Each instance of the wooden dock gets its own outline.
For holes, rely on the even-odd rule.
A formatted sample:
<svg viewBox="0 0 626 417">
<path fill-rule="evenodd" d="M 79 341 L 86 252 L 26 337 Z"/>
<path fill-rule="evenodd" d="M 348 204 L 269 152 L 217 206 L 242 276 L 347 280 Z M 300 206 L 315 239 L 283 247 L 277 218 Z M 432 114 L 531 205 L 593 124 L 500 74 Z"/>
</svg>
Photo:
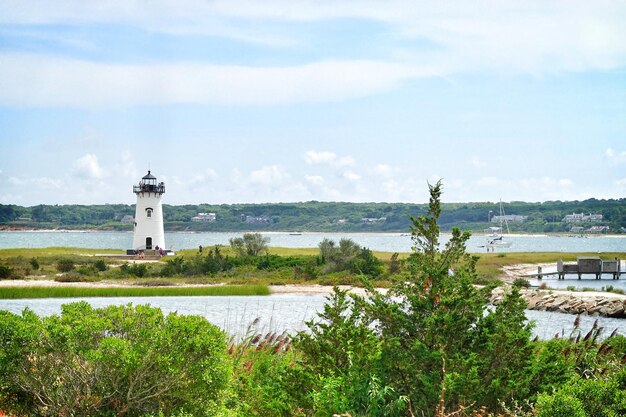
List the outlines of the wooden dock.
<svg viewBox="0 0 626 417">
<path fill-rule="evenodd" d="M 567 275 L 577 275 L 578 279 L 582 279 L 582 275 L 595 275 L 596 280 L 601 280 L 603 275 L 610 275 L 613 280 L 618 280 L 625 271 L 621 271 L 621 262 L 618 258 L 611 260 L 603 260 L 598 257 L 578 257 L 576 263 L 564 263 L 561 259 L 557 263 L 557 271 L 553 272 L 543 272 L 540 265 L 536 274 L 529 274 L 525 277 L 535 277 L 540 280 L 545 276 L 557 275 L 559 280 L 564 280 Z"/>
</svg>

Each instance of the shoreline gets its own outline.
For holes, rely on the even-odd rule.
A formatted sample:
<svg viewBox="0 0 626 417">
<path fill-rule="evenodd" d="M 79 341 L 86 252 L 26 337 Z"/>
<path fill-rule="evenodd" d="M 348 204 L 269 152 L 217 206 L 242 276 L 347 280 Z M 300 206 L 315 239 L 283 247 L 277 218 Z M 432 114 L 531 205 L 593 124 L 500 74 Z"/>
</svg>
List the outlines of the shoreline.
<svg viewBox="0 0 626 417">
<path fill-rule="evenodd" d="M 259 233 L 269 235 L 291 234 L 296 233 L 300 235 L 315 234 L 340 234 L 363 235 L 374 235 L 403 236 L 410 237 L 410 233 L 398 231 L 374 231 L 370 232 L 354 231 L 299 231 L 295 232 L 292 230 L 270 230 L 266 231 L 252 230 L 224 231 L 194 231 L 172 230 L 165 230 L 166 233 L 200 234 L 209 233 L 222 234 Z M 51 229 L 44 228 L 18 227 L 13 226 L 7 227 L 0 226 L 0 232 L 50 233 L 132 233 L 132 230 L 98 229 L 63 229 L 59 228 Z M 593 234 L 575 235 L 566 232 L 550 233 L 508 233 L 503 236 L 528 237 L 557 237 L 588 238 L 609 238 L 626 239 L 626 234 Z M 486 232 L 471 232 L 472 236 L 488 236 Z M 451 231 L 442 231 L 442 234 L 451 234 Z"/>
</svg>

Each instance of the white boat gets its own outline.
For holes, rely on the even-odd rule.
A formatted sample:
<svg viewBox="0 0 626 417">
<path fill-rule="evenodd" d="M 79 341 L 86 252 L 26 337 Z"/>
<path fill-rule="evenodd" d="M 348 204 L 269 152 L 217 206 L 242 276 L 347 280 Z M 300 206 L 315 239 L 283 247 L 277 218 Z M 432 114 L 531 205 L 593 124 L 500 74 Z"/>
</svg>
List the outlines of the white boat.
<svg viewBox="0 0 626 417">
<path fill-rule="evenodd" d="M 508 223 L 506 220 L 502 203 L 500 200 L 500 212 L 499 217 L 500 227 L 491 227 L 487 229 L 488 234 L 486 238 L 485 246 L 487 249 L 487 251 L 495 251 L 496 248 L 508 248 L 512 246 L 512 242 L 504 239 L 503 234 L 503 228 L 505 224 L 508 235 L 510 232 L 508 227 Z"/>
</svg>

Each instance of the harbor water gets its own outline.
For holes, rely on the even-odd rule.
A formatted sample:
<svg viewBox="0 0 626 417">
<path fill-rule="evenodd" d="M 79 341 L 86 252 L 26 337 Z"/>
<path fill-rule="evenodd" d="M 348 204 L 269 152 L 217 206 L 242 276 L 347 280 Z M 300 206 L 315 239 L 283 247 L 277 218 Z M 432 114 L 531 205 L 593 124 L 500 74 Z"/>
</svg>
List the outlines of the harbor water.
<svg viewBox="0 0 626 417">
<path fill-rule="evenodd" d="M 69 247 L 124 250 L 132 247 L 133 232 L 120 232 L 30 231 L 26 232 L 0 231 L 0 248 L 22 248 Z M 281 232 L 262 232 L 264 236 L 270 238 L 270 246 L 294 248 L 316 248 L 325 237 L 337 241 L 343 238 L 352 239 L 361 246 L 377 251 L 396 252 L 411 252 L 413 244 L 411 236 L 405 233 L 336 233 L 314 232 L 297 233 Z M 626 235 L 581 237 L 573 236 L 531 235 L 506 235 L 506 240 L 513 242 L 510 248 L 498 248 L 497 252 L 626 252 Z M 230 238 L 243 236 L 241 232 L 165 232 L 166 248 L 176 250 L 197 248 L 199 246 L 228 245 Z M 471 253 L 486 253 L 485 245 L 486 237 L 481 235 L 473 235 L 467 243 L 467 250 Z M 451 235 L 443 232 L 441 241 L 444 245 Z"/>
<path fill-rule="evenodd" d="M 231 335 L 239 337 L 245 336 L 254 320 L 259 319 L 253 330 L 262 333 L 273 331 L 280 333 L 285 331 L 291 334 L 306 330 L 306 321 L 318 319 L 317 315 L 322 309 L 326 299 L 324 295 L 280 294 L 265 296 L 239 296 L 217 297 L 204 296 L 190 297 L 117 297 L 85 298 L 91 305 L 97 308 L 110 305 L 147 304 L 160 308 L 165 313 L 175 312 L 179 314 L 189 314 L 202 316 Z M 534 334 L 543 339 L 549 339 L 556 335 L 568 337 L 572 332 L 575 315 L 552 312 L 526 310 L 526 316 L 535 323 Z M 0 300 L 0 308 L 17 314 L 27 307 L 39 315 L 60 314 L 62 305 L 80 300 L 75 298 L 35 299 Z M 602 317 L 592 317 L 582 315 L 580 329 L 586 333 L 593 325 L 594 321 L 598 319 L 598 325 L 603 328 L 602 335 L 607 336 L 615 329 L 620 335 L 626 335 L 626 320 Z"/>
</svg>

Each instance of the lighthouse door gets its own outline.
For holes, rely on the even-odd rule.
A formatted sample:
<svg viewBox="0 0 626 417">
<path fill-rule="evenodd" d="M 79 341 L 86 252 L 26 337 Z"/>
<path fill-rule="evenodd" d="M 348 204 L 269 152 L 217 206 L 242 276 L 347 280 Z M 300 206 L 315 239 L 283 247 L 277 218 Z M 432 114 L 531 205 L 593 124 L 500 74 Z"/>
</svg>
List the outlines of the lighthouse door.
<svg viewBox="0 0 626 417">
<path fill-rule="evenodd" d="M 146 240 L 146 250 L 148 250 L 152 249 L 152 239 L 151 237 L 147 237 Z"/>
</svg>

